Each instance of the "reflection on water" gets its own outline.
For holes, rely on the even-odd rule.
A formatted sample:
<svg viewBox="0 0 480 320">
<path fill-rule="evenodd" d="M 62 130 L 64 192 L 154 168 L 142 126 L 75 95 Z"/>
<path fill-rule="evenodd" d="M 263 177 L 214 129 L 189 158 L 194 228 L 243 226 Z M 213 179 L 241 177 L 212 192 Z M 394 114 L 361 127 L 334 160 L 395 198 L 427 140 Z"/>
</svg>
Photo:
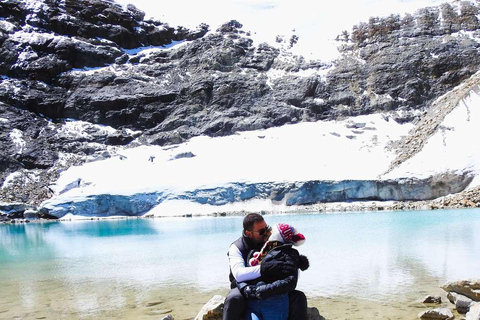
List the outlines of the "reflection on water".
<svg viewBox="0 0 480 320">
<path fill-rule="evenodd" d="M 357 295 L 368 294 L 374 297 L 386 294 L 396 295 L 405 291 L 412 285 L 433 279 L 440 281 L 477 276 L 480 257 L 474 254 L 480 247 L 480 235 L 476 231 L 480 226 L 480 211 L 464 211 L 442 211 L 379 213 L 331 215 L 318 219 L 310 215 L 303 224 L 306 229 L 305 234 L 310 236 L 309 246 L 302 250 L 312 257 L 312 269 L 305 273 L 304 279 L 321 279 L 324 287 L 308 285 L 308 289 L 322 295 L 331 295 L 339 292 Z"/>
<path fill-rule="evenodd" d="M 0 226 L 0 319 L 3 309 L 19 308 L 37 313 L 44 308 L 56 309 L 61 314 L 66 305 L 84 315 L 102 309 L 107 310 L 139 303 L 145 300 L 151 290 L 168 290 L 170 295 L 189 289 L 192 295 L 203 290 L 225 290 L 228 286 L 228 264 L 226 252 L 230 243 L 240 235 L 242 217 L 218 217 L 214 218 L 175 218 L 43 223 Z M 362 296 L 377 300 L 395 299 L 439 285 L 448 280 L 478 277 L 480 242 L 480 214 L 479 210 L 435 211 L 284 215 L 266 216 L 267 223 L 285 222 L 293 225 L 307 237 L 306 243 L 297 249 L 309 258 L 312 267 L 301 275 L 299 286 L 309 297 L 322 296 Z M 62 299 L 62 308 L 57 302 Z M 37 303 L 41 298 L 42 306 Z"/>
</svg>

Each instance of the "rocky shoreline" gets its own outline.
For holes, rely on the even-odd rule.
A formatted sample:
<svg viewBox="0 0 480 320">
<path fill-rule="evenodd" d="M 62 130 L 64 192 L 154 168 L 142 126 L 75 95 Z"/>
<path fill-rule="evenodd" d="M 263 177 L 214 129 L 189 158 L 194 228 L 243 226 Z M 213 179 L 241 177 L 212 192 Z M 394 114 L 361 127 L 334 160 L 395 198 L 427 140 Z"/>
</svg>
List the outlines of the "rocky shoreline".
<svg viewBox="0 0 480 320">
<path fill-rule="evenodd" d="M 480 186 L 472 189 L 463 191 L 459 193 L 446 196 L 431 200 L 417 201 L 369 202 L 325 204 L 317 204 L 303 207 L 301 211 L 337 212 L 348 211 L 350 212 L 365 211 L 391 211 L 414 210 L 427 210 L 456 209 L 480 208 Z"/>
<path fill-rule="evenodd" d="M 419 302 L 419 305 L 429 309 L 418 313 L 417 318 L 425 320 L 452 320 L 456 318 L 455 314 L 459 315 L 459 319 L 472 320 L 480 320 L 480 280 L 471 280 L 448 282 L 440 287 L 447 293 L 447 298 L 451 304 L 446 307 L 435 307 L 442 304 L 442 296 L 429 295 Z M 205 304 L 194 319 L 197 320 L 222 320 L 223 306 L 225 297 L 219 295 L 215 295 Z M 308 320 L 327 320 L 316 307 L 308 307 Z M 161 319 L 164 320 L 174 320 L 173 314 L 168 314 Z"/>
<path fill-rule="evenodd" d="M 262 214 L 283 213 L 299 213 L 316 212 L 320 213 L 335 212 L 363 212 L 386 211 L 401 211 L 455 209 L 465 209 L 480 208 L 480 186 L 457 194 L 450 195 L 432 200 L 418 201 L 379 201 L 357 202 L 327 203 L 323 203 L 301 206 L 293 206 L 287 211 L 275 211 L 261 210 Z M 24 203 L 0 203 L 0 223 L 27 223 L 33 221 L 48 221 L 63 220 L 50 215 L 44 210 L 39 209 L 32 205 Z M 224 212 L 220 211 L 209 215 L 219 216 L 234 215 L 244 215 L 245 211 L 235 212 Z M 179 216 L 188 217 L 199 216 L 199 214 L 186 213 Z M 110 217 L 88 217 L 87 219 L 102 219 Z M 116 216 L 112 218 L 123 218 L 120 216 Z M 144 218 L 152 218 L 149 215 Z"/>
<path fill-rule="evenodd" d="M 450 282 L 443 285 L 441 288 L 448 293 L 447 297 L 451 304 L 449 308 L 431 308 L 418 314 L 418 318 L 422 319 L 445 320 L 450 320 L 455 319 L 454 311 L 461 315 L 460 319 L 471 320 L 480 320 L 480 280 L 475 280 L 466 280 Z M 441 298 L 437 296 L 428 296 L 424 299 L 423 303 L 430 306 L 442 303 Z"/>
</svg>

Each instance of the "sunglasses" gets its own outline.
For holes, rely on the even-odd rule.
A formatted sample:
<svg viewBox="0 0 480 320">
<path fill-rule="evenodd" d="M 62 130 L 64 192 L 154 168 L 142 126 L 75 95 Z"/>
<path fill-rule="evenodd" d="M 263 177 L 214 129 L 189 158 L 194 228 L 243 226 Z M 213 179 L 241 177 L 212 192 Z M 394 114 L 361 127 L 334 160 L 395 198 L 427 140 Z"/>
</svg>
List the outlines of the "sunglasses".
<svg viewBox="0 0 480 320">
<path fill-rule="evenodd" d="M 261 236 L 262 236 L 268 232 L 272 230 L 271 226 L 266 225 L 264 228 L 257 230 L 259 231 L 253 231 L 253 230 L 250 232 L 257 233 Z"/>
</svg>

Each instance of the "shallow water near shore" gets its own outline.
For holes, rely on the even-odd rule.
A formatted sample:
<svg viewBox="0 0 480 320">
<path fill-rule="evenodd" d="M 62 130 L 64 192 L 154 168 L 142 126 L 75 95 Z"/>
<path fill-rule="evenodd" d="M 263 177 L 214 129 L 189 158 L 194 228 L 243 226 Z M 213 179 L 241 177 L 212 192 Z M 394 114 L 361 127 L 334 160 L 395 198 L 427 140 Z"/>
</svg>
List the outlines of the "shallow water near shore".
<svg viewBox="0 0 480 320">
<path fill-rule="evenodd" d="M 228 263 L 226 254 L 229 244 L 239 237 L 243 216 L 219 217 L 135 219 L 38 223 L 15 225 L 0 225 L 0 319 L 160 319 L 167 314 L 172 314 L 175 319 L 192 319 L 206 302 L 215 294 L 227 295 L 228 289 Z M 419 302 L 428 294 L 447 296 L 439 287 L 446 281 L 480 277 L 478 270 L 480 263 L 480 209 L 455 210 L 354 213 L 277 215 L 265 215 L 267 223 L 283 222 L 291 224 L 307 237 L 306 243 L 297 249 L 309 258 L 312 267 L 301 274 L 298 288 L 306 293 L 310 306 L 315 306 L 326 319 L 416 319 L 419 312 L 429 308 Z"/>
</svg>

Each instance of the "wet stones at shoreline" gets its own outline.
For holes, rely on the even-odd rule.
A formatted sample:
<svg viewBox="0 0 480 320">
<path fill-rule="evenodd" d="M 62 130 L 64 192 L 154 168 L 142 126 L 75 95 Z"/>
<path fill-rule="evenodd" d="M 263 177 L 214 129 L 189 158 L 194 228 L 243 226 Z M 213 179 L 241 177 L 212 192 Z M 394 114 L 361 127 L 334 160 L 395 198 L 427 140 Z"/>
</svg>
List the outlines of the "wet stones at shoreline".
<svg viewBox="0 0 480 320">
<path fill-rule="evenodd" d="M 470 307 L 473 303 L 473 300 L 467 297 L 460 294 L 458 294 L 454 292 L 449 292 L 447 296 L 447 297 L 452 304 L 454 304 L 456 309 L 459 313 L 464 314 L 468 313 L 470 309 Z"/>
<path fill-rule="evenodd" d="M 442 286 L 442 289 L 448 292 L 454 292 L 465 296 L 475 301 L 480 302 L 480 279 L 476 279 L 472 280 L 465 280 L 446 283 L 446 284 Z"/>
<path fill-rule="evenodd" d="M 450 320 L 455 319 L 454 309 L 460 314 L 464 314 L 466 316 L 459 319 L 470 320 L 480 320 L 480 280 L 464 280 L 460 281 L 449 282 L 440 287 L 447 292 L 447 296 L 450 302 L 454 304 L 455 308 L 443 307 L 433 308 L 422 312 L 418 314 L 418 319 L 431 320 Z M 205 304 L 194 319 L 197 320 L 218 320 L 222 319 L 224 297 L 220 295 L 215 295 Z M 308 307 L 308 313 L 307 320 L 325 320 L 316 307 Z M 440 296 L 426 296 L 422 302 L 424 305 L 435 304 L 439 305 L 443 303 Z M 161 320 L 174 320 L 172 315 L 168 314 Z"/>
<path fill-rule="evenodd" d="M 451 303 L 455 305 L 454 309 L 460 314 L 464 314 L 466 318 L 460 318 L 466 320 L 480 320 L 480 279 L 474 279 L 470 280 L 465 280 L 449 282 L 440 287 L 447 292 L 447 297 Z M 195 318 L 195 320 L 222 320 L 223 306 L 225 297 L 219 295 L 215 295 L 204 305 Z M 424 311 L 418 314 L 418 318 L 428 320 L 451 320 L 456 318 L 450 307 L 440 307 Z M 316 307 L 308 307 L 307 320 L 326 320 L 320 313 Z M 441 304 L 442 300 L 440 296 L 427 296 L 423 301 L 424 304 Z M 168 314 L 161 320 L 174 320 L 172 315 Z"/>
<path fill-rule="evenodd" d="M 460 314 L 466 315 L 460 318 L 466 320 L 480 320 L 480 279 L 465 280 L 449 282 L 440 287 L 447 292 L 447 297 L 451 303 L 455 305 L 455 308 L 445 307 L 434 308 L 422 312 L 418 314 L 418 318 L 426 320 L 450 320 L 455 319 L 455 313 L 451 310 L 455 310 Z M 220 295 L 214 295 L 201 309 L 193 320 L 222 320 L 224 297 Z M 320 313 L 316 307 L 309 307 L 307 313 L 307 320 L 326 320 Z M 440 296 L 428 296 L 423 299 L 423 304 L 427 305 L 432 304 L 441 304 L 442 300 Z M 164 320 L 174 320 L 174 318 L 170 313 L 161 319 Z"/>
<path fill-rule="evenodd" d="M 454 314 L 447 308 L 436 308 L 438 309 L 433 309 L 421 312 L 418 317 L 421 319 L 444 320 L 451 320 L 455 318 Z"/>
<path fill-rule="evenodd" d="M 480 320 L 480 280 L 470 280 L 465 280 L 449 282 L 440 287 L 447 292 L 447 297 L 452 304 L 454 304 L 454 309 L 460 314 L 465 314 L 467 320 Z M 433 308 L 419 313 L 418 318 L 423 319 L 448 320 L 454 319 L 455 317 L 452 311 L 448 308 Z M 441 303 L 440 297 L 435 297 L 429 296 L 423 300 L 423 304 L 437 303 Z"/>
</svg>

